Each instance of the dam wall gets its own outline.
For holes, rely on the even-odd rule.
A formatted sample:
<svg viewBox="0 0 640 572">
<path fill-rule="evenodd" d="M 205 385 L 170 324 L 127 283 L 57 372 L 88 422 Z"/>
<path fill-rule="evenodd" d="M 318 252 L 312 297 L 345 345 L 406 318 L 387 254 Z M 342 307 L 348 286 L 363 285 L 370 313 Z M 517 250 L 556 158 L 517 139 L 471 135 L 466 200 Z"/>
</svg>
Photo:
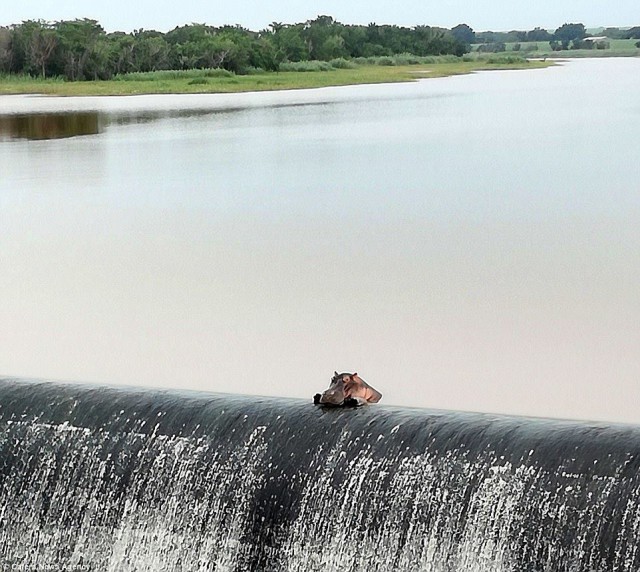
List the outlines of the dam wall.
<svg viewBox="0 0 640 572">
<path fill-rule="evenodd" d="M 54 383 L 47 381 L 0 379 L 0 570 L 25 570 L 291 572 L 337 571 L 364 572 L 638 572 L 640 568 L 640 427 L 379 406 L 350 409 L 323 409 L 301 400 Z"/>
</svg>

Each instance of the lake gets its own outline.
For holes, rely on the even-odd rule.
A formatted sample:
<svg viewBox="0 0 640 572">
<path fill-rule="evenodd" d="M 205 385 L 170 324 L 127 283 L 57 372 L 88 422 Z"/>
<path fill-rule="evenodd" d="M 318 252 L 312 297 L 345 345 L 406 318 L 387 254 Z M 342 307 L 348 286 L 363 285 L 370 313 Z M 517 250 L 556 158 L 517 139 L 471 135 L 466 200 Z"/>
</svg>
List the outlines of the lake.
<svg viewBox="0 0 640 572">
<path fill-rule="evenodd" d="M 28 96 L 0 96 L 0 374 L 308 398 L 326 387 L 334 371 L 356 371 L 384 394 L 383 403 L 532 415 L 640 422 L 640 204 L 640 58 L 571 61 L 545 70 L 492 72 L 400 84 L 250 94 L 64 98 Z"/>
</svg>

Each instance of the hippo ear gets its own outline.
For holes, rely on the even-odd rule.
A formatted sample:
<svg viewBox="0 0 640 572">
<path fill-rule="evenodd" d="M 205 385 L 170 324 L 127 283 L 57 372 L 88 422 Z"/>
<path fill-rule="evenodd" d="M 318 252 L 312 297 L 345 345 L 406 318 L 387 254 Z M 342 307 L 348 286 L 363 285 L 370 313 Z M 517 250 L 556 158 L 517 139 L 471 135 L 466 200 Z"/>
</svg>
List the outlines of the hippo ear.
<svg viewBox="0 0 640 572">
<path fill-rule="evenodd" d="M 334 376 L 337 378 L 339 375 L 337 371 L 334 371 Z"/>
<path fill-rule="evenodd" d="M 354 377 L 358 375 L 357 372 L 354 372 L 352 375 L 352 377 Z"/>
</svg>

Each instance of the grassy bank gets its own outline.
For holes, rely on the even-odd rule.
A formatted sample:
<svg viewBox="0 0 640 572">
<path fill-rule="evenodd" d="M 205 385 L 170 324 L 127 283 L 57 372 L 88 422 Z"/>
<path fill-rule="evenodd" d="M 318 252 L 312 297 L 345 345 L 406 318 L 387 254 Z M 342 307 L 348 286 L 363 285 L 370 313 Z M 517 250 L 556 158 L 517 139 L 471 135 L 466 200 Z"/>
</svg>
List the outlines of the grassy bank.
<svg viewBox="0 0 640 572">
<path fill-rule="evenodd" d="M 416 63 L 408 63 L 403 59 L 381 58 L 377 62 L 346 63 L 334 62 L 334 65 L 319 65 L 327 62 L 308 62 L 297 71 L 262 72 L 258 71 L 245 75 L 237 75 L 221 70 L 161 71 L 142 74 L 129 74 L 106 81 L 69 82 L 59 79 L 38 79 L 25 76 L 0 76 L 0 94 L 30 94 L 34 93 L 66 96 L 151 94 L 172 93 L 224 93 L 311 88 L 346 85 L 400 82 L 411 81 L 422 78 L 450 76 L 484 70 L 531 69 L 549 66 L 549 62 L 529 61 L 516 58 L 497 57 L 481 58 L 434 58 Z"/>
</svg>

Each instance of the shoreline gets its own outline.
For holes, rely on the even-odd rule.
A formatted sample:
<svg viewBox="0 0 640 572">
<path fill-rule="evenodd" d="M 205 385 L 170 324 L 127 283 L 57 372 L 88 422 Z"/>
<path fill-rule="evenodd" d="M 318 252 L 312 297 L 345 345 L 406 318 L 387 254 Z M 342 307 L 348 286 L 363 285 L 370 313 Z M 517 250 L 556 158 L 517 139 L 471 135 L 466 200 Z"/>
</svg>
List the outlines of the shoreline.
<svg viewBox="0 0 640 572">
<path fill-rule="evenodd" d="M 27 78 L 23 76 L 8 76 L 0 79 L 0 95 L 101 96 L 119 96 L 165 94 L 222 94 L 309 89 L 355 85 L 411 82 L 425 79 L 463 75 L 480 71 L 495 71 L 543 69 L 557 64 L 554 60 L 528 60 L 521 62 L 490 62 L 485 60 L 393 66 L 367 65 L 349 69 L 337 69 L 328 71 L 276 72 L 226 77 L 206 77 L 206 70 L 192 70 L 183 77 L 164 79 L 161 72 L 157 72 L 158 79 L 103 80 L 74 82 L 68 82 L 56 79 Z"/>
</svg>

